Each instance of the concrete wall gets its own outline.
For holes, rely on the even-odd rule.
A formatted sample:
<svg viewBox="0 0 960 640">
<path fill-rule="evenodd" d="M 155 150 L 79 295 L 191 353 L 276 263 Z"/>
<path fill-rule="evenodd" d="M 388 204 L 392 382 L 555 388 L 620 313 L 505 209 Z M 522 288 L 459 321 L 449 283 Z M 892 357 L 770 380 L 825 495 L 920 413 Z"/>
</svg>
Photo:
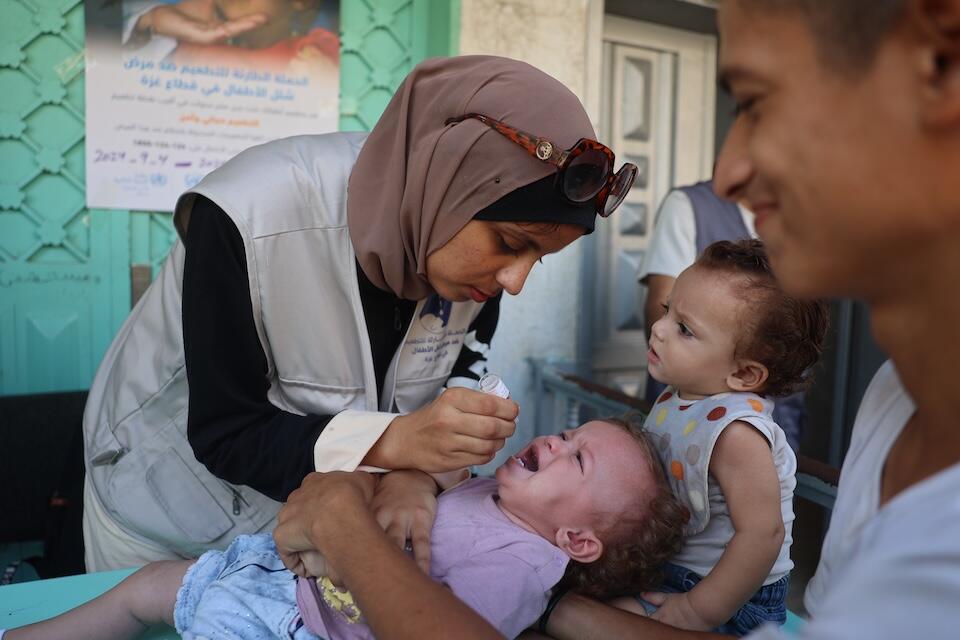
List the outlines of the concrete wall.
<svg viewBox="0 0 960 640">
<path fill-rule="evenodd" d="M 500 320 L 489 361 L 489 370 L 502 376 L 521 408 L 517 434 L 487 471 L 514 452 L 534 434 L 532 380 L 528 358 L 538 358 L 571 361 L 576 357 L 581 293 L 580 280 L 584 241 L 580 240 L 559 253 L 548 257 L 533 270 L 520 297 L 504 297 Z M 598 3 L 590 0 L 461 0 L 460 53 L 501 55 L 526 61 L 559 79 L 585 103 L 596 125 L 596 112 L 589 70 L 594 62 L 590 33 L 596 26 Z"/>
</svg>

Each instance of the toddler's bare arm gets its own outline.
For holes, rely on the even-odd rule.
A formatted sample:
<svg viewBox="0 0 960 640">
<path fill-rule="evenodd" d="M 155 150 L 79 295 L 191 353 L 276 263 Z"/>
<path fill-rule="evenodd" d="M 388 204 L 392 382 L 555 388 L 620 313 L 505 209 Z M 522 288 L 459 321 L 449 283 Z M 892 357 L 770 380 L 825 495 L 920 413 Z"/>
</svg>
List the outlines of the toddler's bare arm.
<svg viewBox="0 0 960 640">
<path fill-rule="evenodd" d="M 689 594 L 689 602 L 702 619 L 712 627 L 725 623 L 762 586 L 778 556 L 785 535 L 781 512 L 780 485 L 769 444 L 765 437 L 747 423 L 737 421 L 725 428 L 718 439 L 711 457 L 710 470 L 722 489 L 728 506 L 735 533 L 716 566 Z"/>
</svg>

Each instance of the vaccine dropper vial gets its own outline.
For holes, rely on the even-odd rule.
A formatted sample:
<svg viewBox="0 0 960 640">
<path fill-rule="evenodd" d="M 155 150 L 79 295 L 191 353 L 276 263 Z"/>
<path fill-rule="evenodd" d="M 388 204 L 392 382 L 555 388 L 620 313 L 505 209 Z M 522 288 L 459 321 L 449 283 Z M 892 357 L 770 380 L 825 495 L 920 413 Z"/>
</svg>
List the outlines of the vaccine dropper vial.
<svg viewBox="0 0 960 640">
<path fill-rule="evenodd" d="M 479 383 L 479 387 L 480 391 L 506 399 L 510 397 L 510 392 L 499 376 L 491 373 L 487 373 L 480 378 Z"/>
</svg>

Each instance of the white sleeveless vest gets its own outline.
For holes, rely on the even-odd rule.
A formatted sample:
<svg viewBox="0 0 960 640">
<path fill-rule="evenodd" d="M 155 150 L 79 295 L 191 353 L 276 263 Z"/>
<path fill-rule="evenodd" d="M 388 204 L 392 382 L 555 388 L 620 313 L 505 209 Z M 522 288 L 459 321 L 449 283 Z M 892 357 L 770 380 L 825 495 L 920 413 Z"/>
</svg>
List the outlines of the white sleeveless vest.
<svg viewBox="0 0 960 640">
<path fill-rule="evenodd" d="M 255 326 L 267 359 L 270 402 L 282 410 L 300 414 L 336 414 L 345 410 L 411 412 L 436 397 L 451 373 L 469 326 L 483 306 L 472 301 L 452 303 L 433 296 L 418 304 L 403 344 L 395 355 L 378 400 L 370 345 L 360 299 L 354 250 L 348 232 L 346 209 L 347 181 L 366 134 L 342 133 L 288 138 L 248 149 L 209 175 L 178 202 L 173 220 L 181 239 L 189 222 L 194 194 L 202 194 L 217 203 L 236 224 L 244 243 Z M 182 337 L 181 304 L 184 246 L 178 239 L 160 273 L 121 328 L 103 360 L 90 391 L 84 417 L 85 451 L 89 482 L 109 514 L 127 531 L 184 555 L 196 555 L 207 548 L 224 547 L 238 534 L 258 531 L 271 523 L 280 504 L 249 488 L 233 486 L 213 476 L 196 459 L 186 437 L 188 396 Z"/>
</svg>

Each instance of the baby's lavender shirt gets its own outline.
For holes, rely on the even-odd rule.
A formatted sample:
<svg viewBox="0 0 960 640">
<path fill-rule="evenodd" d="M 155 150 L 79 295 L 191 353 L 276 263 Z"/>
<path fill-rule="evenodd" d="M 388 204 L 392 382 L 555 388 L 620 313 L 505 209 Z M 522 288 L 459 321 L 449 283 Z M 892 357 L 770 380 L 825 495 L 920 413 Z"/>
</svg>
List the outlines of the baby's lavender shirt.
<svg viewBox="0 0 960 640">
<path fill-rule="evenodd" d="M 431 577 L 447 586 L 460 598 L 508 638 L 514 638 L 540 617 L 546 606 L 550 589 L 563 577 L 568 560 L 566 554 L 541 536 L 527 531 L 507 518 L 494 501 L 498 485 L 493 478 L 473 478 L 440 495 L 431 541 Z M 329 640 L 371 639 L 374 635 L 364 622 L 350 624 L 344 615 L 330 608 L 314 595 L 314 579 L 299 579 L 297 587 L 297 600 L 305 625 L 314 633 Z"/>
</svg>

